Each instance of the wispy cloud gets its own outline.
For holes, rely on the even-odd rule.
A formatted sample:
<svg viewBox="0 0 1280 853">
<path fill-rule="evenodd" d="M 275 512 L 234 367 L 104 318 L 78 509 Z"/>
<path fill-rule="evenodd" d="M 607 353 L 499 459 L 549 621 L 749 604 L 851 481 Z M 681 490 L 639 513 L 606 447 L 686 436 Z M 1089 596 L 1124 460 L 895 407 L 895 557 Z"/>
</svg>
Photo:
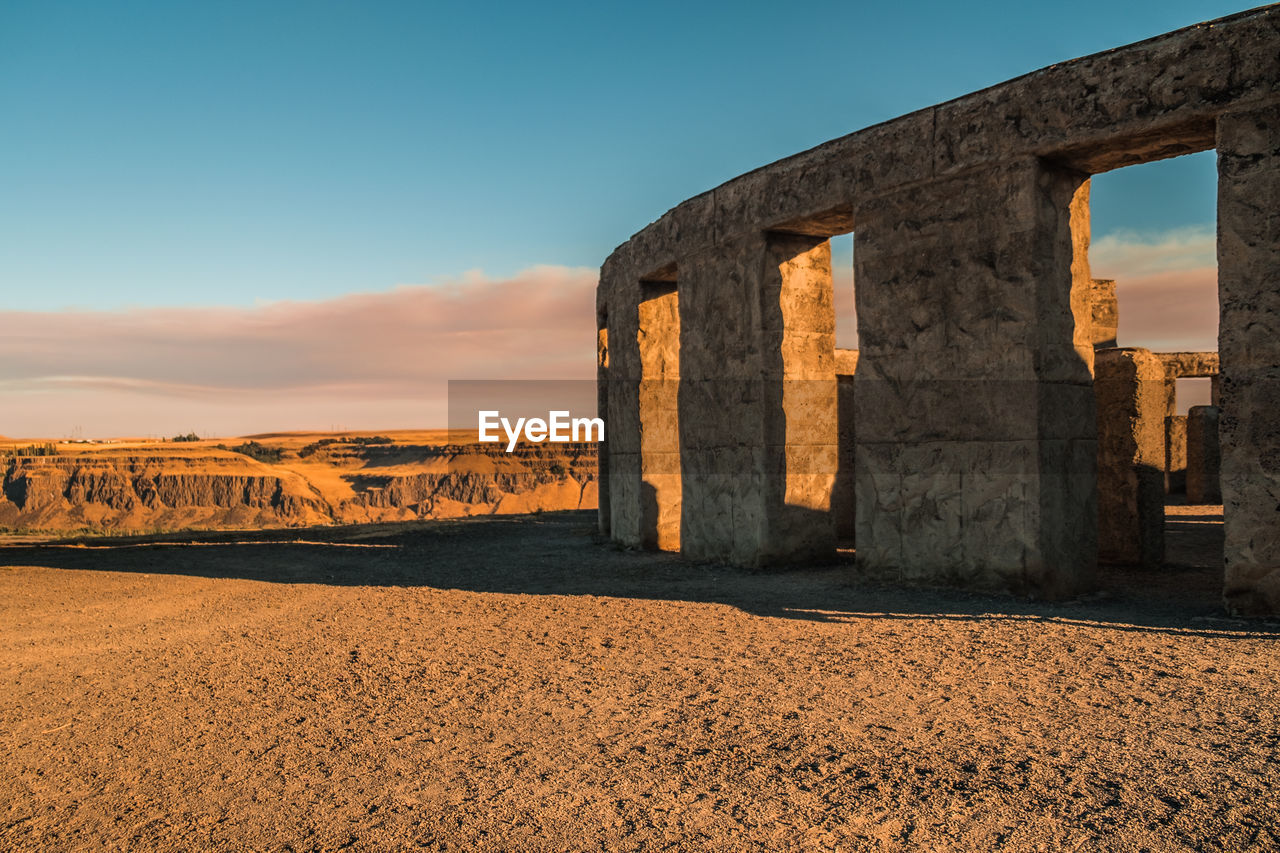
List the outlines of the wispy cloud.
<svg viewBox="0 0 1280 853">
<path fill-rule="evenodd" d="M 532 268 L 509 279 L 491 279 L 477 273 L 444 285 L 414 286 L 312 302 L 277 302 L 251 308 L 154 308 L 104 312 L 0 312 L 0 433 L 11 435 L 63 435 L 80 425 L 87 435 L 164 433 L 202 426 L 218 433 L 238 433 L 275 428 L 431 427 L 443 424 L 447 379 L 593 378 L 594 374 L 594 270 L 545 266 Z"/>
<path fill-rule="evenodd" d="M 1123 346 L 1140 346 L 1160 351 L 1194 350 L 1216 350 L 1218 319 L 1216 249 L 1216 236 L 1212 226 L 1177 229 L 1154 234 L 1119 232 L 1106 235 L 1094 241 L 1090 251 L 1091 270 L 1095 277 L 1116 279 L 1120 311 L 1119 343 Z"/>
<path fill-rule="evenodd" d="M 1216 236 L 1214 226 L 1193 226 L 1152 233 L 1146 233 L 1122 230 L 1107 234 L 1093 241 L 1090 251 L 1090 261 L 1096 275 L 1101 270 L 1110 271 L 1104 277 L 1127 278 L 1169 272 L 1216 268 Z"/>
</svg>

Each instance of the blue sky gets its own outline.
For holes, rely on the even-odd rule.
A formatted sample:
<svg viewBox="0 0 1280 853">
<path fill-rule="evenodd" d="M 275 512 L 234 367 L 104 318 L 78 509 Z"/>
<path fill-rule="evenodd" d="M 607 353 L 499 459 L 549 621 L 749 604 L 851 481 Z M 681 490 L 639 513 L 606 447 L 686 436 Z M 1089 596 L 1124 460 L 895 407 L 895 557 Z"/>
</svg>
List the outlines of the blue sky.
<svg viewBox="0 0 1280 853">
<path fill-rule="evenodd" d="M 594 284 L 599 265 L 612 249 L 676 203 L 753 168 L 869 125 L 1059 62 L 1240 10 L 1214 2 L 936 3 L 674 3 L 110 2 L 0 0 L 0 433 L 9 437 L 237 435 L 281 429 L 388 429 L 443 426 L 449 379 L 590 379 L 594 374 Z M 1098 176 L 1093 183 L 1093 273 L 1119 281 L 1122 344 L 1170 350 L 1216 348 L 1215 168 L 1212 152 Z M 855 347 L 849 239 L 836 245 L 837 344 Z"/>
<path fill-rule="evenodd" d="M 111 309 L 135 306 L 234 305 L 314 299 L 457 279 L 470 269 L 505 278 L 540 264 L 595 268 L 613 247 L 675 203 L 742 172 L 850 131 L 1050 64 L 1240 10 L 1237 4 L 1209 2 L 941 3 L 652 3 L 36 2 L 0 2 L 0 291 L 8 310 Z M 1147 232 L 1213 222 L 1212 154 L 1097 179 L 1094 192 L 1095 237 L 1126 227 Z"/>
</svg>

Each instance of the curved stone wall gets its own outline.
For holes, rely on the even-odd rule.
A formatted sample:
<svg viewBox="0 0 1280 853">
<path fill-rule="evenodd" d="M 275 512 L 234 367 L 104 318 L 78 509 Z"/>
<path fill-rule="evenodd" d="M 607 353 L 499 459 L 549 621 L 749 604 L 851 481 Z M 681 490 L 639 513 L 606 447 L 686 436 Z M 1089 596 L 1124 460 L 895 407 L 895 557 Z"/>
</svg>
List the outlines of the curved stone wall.
<svg viewBox="0 0 1280 853">
<path fill-rule="evenodd" d="M 687 557 L 757 564 L 821 558 L 835 549 L 837 528 L 853 528 L 862 570 L 899 579 L 1068 594 L 1089 585 L 1097 558 L 1097 445 L 1088 213 L 1089 175 L 1115 168 L 1216 147 L 1219 157 L 1219 226 L 1221 466 L 1226 525 L 1226 597 L 1239 612 L 1280 611 L 1280 351 L 1280 35 L 1280 7 L 1269 6 L 1049 68 L 861 131 L 758 169 L 680 204 L 614 251 L 603 265 L 598 293 L 601 395 L 610 435 L 602 454 L 601 525 L 618 542 L 681 550 Z M 860 348 L 854 381 L 856 429 L 837 424 L 848 405 L 837 380 L 828 237 L 854 232 Z M 848 463 L 838 444 L 846 433 L 853 442 L 852 498 L 837 500 L 837 511 L 856 517 L 833 519 L 831 496 Z"/>
</svg>

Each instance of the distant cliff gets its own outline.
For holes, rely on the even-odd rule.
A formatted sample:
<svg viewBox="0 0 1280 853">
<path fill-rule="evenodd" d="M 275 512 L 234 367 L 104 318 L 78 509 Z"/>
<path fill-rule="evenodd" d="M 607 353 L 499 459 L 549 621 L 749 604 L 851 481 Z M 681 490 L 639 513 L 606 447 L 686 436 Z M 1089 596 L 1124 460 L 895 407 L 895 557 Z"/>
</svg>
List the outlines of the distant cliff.
<svg viewBox="0 0 1280 853">
<path fill-rule="evenodd" d="M 0 528 L 12 531 L 73 531 L 134 532 L 186 529 L 241 529 L 438 518 L 596 507 L 596 449 L 594 444 L 525 445 L 508 454 L 496 445 L 418 444 L 362 444 L 333 439 L 298 448 L 268 448 L 280 461 L 264 461 L 218 446 L 77 451 L 31 456 L 0 455 L 3 487 L 0 497 Z"/>
</svg>

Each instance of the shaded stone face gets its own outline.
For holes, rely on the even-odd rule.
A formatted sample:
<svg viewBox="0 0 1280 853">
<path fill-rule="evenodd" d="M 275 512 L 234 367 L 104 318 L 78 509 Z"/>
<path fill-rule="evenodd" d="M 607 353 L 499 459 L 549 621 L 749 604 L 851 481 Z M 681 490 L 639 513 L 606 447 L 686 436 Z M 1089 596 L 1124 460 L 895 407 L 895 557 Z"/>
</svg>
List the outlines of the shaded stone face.
<svg viewBox="0 0 1280 853">
<path fill-rule="evenodd" d="M 837 539 L 848 545 L 854 545 L 856 533 L 856 509 L 854 473 L 856 453 L 855 438 L 855 379 L 858 351 L 837 349 L 835 353 L 836 361 L 837 396 L 837 441 L 838 447 L 837 468 L 831 498 L 831 506 Z"/>
<path fill-rule="evenodd" d="M 1191 408 L 1187 417 L 1187 450 L 1186 487 L 1188 504 L 1216 504 L 1222 501 L 1220 478 L 1219 411 L 1217 406 L 1197 406 Z"/>
<path fill-rule="evenodd" d="M 1164 503 L 1167 454 L 1165 376 L 1160 358 L 1146 349 L 1136 348 L 1102 350 L 1097 354 L 1094 385 L 1098 415 L 1098 483 L 1099 501 L 1098 534 L 1099 557 L 1104 562 L 1157 567 L 1164 559 Z"/>
<path fill-rule="evenodd" d="M 1225 528 L 1225 594 L 1229 608 L 1244 614 L 1280 613 L 1280 416 L 1280 254 L 1280 117 L 1280 105 L 1243 108 L 1222 115 L 1218 122 L 1218 249 L 1220 304 L 1220 418 L 1221 482 Z"/>
<path fill-rule="evenodd" d="M 1114 283 L 1091 278 L 1089 267 L 1088 178 L 1099 171 L 1215 147 L 1219 150 L 1219 261 L 1222 292 L 1220 398 L 1228 599 L 1240 611 L 1280 610 L 1280 429 L 1271 413 L 1280 405 L 1280 217 L 1280 8 L 1267 7 L 1051 68 L 855 133 L 749 173 L 677 206 L 616 250 L 602 267 L 598 309 L 610 436 L 602 469 L 602 526 L 619 542 L 680 549 L 688 557 L 754 565 L 821 558 L 854 532 L 859 570 L 902 580 L 1066 594 L 1090 585 L 1101 542 L 1106 558 L 1149 564 L 1161 559 L 1156 514 L 1171 461 L 1167 378 L 1207 374 L 1209 354 L 1105 355 L 1118 327 Z M 829 237 L 856 231 L 855 276 L 860 347 L 853 370 L 834 348 Z M 1094 389 L 1095 348 L 1103 365 Z"/>
</svg>

